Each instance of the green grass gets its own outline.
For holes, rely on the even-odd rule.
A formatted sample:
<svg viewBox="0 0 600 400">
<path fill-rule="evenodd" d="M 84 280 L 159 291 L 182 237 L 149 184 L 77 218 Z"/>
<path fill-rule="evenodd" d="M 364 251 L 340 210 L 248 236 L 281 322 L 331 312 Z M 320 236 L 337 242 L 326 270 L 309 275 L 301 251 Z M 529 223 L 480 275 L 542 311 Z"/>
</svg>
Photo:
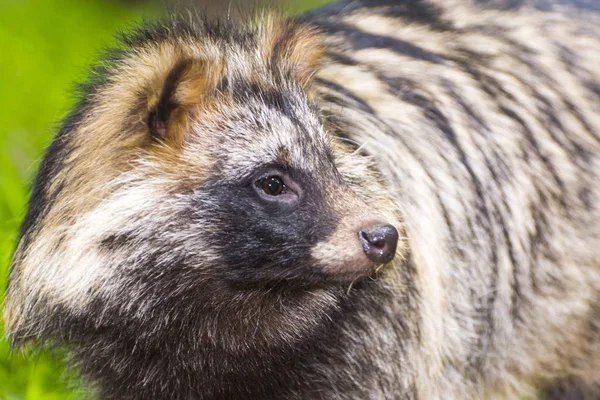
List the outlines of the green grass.
<svg viewBox="0 0 600 400">
<path fill-rule="evenodd" d="M 30 183 L 45 148 L 55 131 L 55 126 L 73 103 L 71 92 L 74 82 L 85 78 L 87 66 L 101 49 L 114 43 L 113 32 L 143 17 L 157 12 L 146 6 L 128 7 L 105 1 L 55 0 L 0 0 L 0 151 L 0 279 L 1 297 L 6 284 L 10 260 L 19 224 L 25 212 Z M 73 399 L 82 397 L 81 392 L 73 389 L 77 384 L 74 374 L 66 372 L 59 355 L 36 351 L 12 352 L 6 340 L 0 340 L 0 399 Z M 0 335 L 5 336 L 0 326 Z"/>
<path fill-rule="evenodd" d="M 31 181 L 45 148 L 55 132 L 57 124 L 73 104 L 72 90 L 74 83 L 84 79 L 89 65 L 103 48 L 114 44 L 114 33 L 144 18 L 151 18 L 159 13 L 157 7 L 141 2 L 122 2 L 106 0 L 0 0 L 0 301 L 3 297 L 11 258 L 19 225 L 25 211 Z M 74 371 L 66 371 L 60 355 L 33 349 L 17 352 L 11 352 L 0 323 L 0 400 L 27 399 L 77 399 L 87 397 L 79 387 Z M 322 4 L 327 0 L 292 1 L 290 5 L 299 10 Z"/>
</svg>

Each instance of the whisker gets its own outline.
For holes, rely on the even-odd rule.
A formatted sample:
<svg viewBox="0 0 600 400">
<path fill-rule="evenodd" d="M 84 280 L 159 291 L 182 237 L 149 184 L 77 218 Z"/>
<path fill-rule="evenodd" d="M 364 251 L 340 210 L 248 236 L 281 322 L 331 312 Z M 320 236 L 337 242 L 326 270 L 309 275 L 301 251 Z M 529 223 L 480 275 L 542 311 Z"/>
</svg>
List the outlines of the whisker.
<svg viewBox="0 0 600 400">
<path fill-rule="evenodd" d="M 354 279 L 351 283 L 350 282 L 347 292 L 346 290 L 346 295 L 349 295 L 354 284 L 359 278 Z"/>
</svg>

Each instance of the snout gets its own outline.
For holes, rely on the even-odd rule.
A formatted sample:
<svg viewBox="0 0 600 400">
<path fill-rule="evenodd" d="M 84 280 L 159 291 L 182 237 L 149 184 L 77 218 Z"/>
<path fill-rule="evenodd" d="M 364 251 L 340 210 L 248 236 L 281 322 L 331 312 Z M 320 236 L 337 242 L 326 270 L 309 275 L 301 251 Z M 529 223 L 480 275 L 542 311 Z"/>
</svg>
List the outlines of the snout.
<svg viewBox="0 0 600 400">
<path fill-rule="evenodd" d="M 361 230 L 358 234 L 358 238 L 368 259 L 378 264 L 384 264 L 389 262 L 393 259 L 395 255 L 399 237 L 398 232 L 394 226 L 387 224 L 380 224 Z"/>
<path fill-rule="evenodd" d="M 319 243 L 312 249 L 311 254 L 317 268 L 332 278 L 339 281 L 351 281 L 370 276 L 382 266 L 389 263 L 394 259 L 398 246 L 400 234 L 393 225 L 370 219 L 362 219 L 358 221 L 354 218 L 348 218 L 340 223 L 334 233 L 325 240 Z"/>
</svg>

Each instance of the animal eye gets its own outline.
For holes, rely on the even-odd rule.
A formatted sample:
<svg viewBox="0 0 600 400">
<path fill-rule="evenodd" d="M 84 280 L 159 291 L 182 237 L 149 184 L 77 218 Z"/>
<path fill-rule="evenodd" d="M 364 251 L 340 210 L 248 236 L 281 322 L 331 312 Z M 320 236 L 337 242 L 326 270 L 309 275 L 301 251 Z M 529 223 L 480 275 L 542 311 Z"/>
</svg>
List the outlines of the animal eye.
<svg viewBox="0 0 600 400">
<path fill-rule="evenodd" d="M 277 196 L 281 194 L 286 187 L 283 181 L 280 177 L 276 176 L 268 176 L 270 177 L 263 178 L 258 181 L 257 184 L 267 195 L 273 196 Z"/>
</svg>

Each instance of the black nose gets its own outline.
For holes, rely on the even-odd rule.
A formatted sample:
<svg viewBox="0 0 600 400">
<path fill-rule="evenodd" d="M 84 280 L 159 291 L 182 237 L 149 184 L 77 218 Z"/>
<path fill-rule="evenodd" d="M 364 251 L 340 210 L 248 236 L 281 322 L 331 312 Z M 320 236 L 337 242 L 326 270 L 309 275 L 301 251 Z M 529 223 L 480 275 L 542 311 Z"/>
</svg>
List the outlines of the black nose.
<svg viewBox="0 0 600 400">
<path fill-rule="evenodd" d="M 395 227 L 386 223 L 385 225 L 377 225 L 369 229 L 361 230 L 359 233 L 359 239 L 361 242 L 365 253 L 371 261 L 381 264 L 390 262 L 394 258 L 397 246 L 399 235 Z"/>
</svg>

